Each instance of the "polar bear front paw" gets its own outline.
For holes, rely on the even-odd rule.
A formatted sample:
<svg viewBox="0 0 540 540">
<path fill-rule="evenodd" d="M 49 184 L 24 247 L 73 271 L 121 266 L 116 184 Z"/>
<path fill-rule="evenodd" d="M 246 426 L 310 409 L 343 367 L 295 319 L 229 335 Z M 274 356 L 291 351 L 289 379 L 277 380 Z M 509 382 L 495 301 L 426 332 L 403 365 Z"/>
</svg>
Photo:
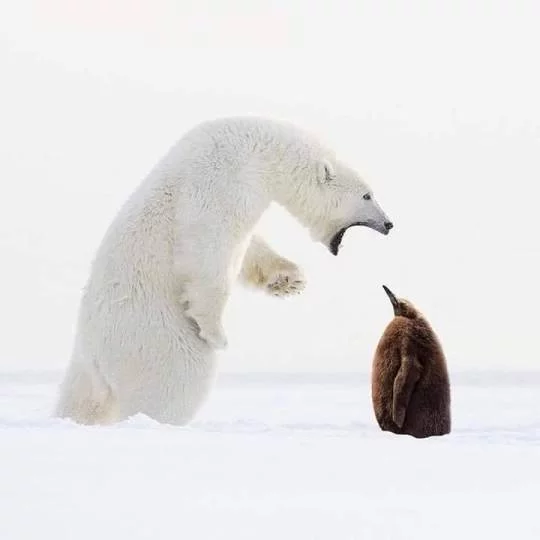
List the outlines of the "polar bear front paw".
<svg viewBox="0 0 540 540">
<path fill-rule="evenodd" d="M 198 334 L 199 338 L 207 342 L 209 346 L 215 349 L 223 349 L 227 347 L 228 342 L 223 329 L 219 323 L 210 321 L 208 317 L 197 315 L 191 307 L 186 310 L 186 315 L 195 322 L 198 328 Z"/>
<path fill-rule="evenodd" d="M 215 349 L 225 349 L 228 345 L 227 339 L 222 331 L 211 332 L 206 329 L 200 329 L 199 333 L 199 337 L 203 340 L 207 342 L 209 346 Z"/>
<path fill-rule="evenodd" d="M 306 285 L 305 279 L 300 269 L 294 265 L 290 267 L 277 270 L 270 277 L 266 285 L 266 290 L 270 295 L 280 297 L 295 295 L 300 294 L 304 289 Z"/>
</svg>

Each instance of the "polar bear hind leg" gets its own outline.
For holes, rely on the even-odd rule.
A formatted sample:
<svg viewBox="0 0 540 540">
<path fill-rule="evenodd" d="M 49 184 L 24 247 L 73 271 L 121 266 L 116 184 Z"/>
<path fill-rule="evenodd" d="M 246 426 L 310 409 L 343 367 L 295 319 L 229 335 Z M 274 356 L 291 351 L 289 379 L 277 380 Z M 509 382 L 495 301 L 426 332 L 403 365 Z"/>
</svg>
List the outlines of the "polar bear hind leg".
<svg viewBox="0 0 540 540">
<path fill-rule="evenodd" d="M 306 284 L 303 272 L 296 264 L 276 253 L 261 236 L 254 235 L 244 257 L 240 275 L 240 279 L 243 284 L 252 286 L 263 290 L 268 294 L 278 297 L 283 297 L 301 293 L 304 289 Z"/>
<path fill-rule="evenodd" d="M 60 396 L 56 410 L 56 417 L 70 419 L 80 424 L 92 425 L 101 424 L 111 424 L 119 420 L 117 413 L 116 401 L 110 388 L 95 368 L 79 363 L 73 363 L 69 367 L 60 390 Z"/>
</svg>

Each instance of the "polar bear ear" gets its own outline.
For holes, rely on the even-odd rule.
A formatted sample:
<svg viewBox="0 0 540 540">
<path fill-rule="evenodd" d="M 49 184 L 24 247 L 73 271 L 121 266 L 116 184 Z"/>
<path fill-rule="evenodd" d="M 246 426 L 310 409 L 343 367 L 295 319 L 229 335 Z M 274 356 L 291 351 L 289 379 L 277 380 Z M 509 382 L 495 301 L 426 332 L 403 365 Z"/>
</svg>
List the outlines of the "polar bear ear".
<svg viewBox="0 0 540 540">
<path fill-rule="evenodd" d="M 322 183 L 329 183 L 335 180 L 336 175 L 334 169 L 332 165 L 328 160 L 325 159 L 320 162 L 319 181 Z"/>
</svg>

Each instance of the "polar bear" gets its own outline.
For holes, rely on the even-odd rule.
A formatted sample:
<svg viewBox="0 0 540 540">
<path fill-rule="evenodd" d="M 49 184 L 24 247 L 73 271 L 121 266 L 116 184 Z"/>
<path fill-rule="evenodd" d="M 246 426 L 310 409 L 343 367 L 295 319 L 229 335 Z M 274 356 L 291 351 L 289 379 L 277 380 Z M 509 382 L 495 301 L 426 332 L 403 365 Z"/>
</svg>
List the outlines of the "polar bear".
<svg viewBox="0 0 540 540">
<path fill-rule="evenodd" d="M 234 117 L 206 121 L 192 128 L 165 155 L 124 204 L 106 232 L 96 254 L 80 304 L 72 356 L 60 388 L 55 415 L 83 424 L 111 424 L 141 412 L 161 423 L 184 425 L 194 418 L 212 386 L 216 372 L 216 352 L 227 345 L 221 317 L 236 279 L 280 297 L 299 293 L 305 285 L 302 271 L 291 261 L 277 254 L 254 230 L 260 217 L 273 200 L 284 207 L 310 231 L 312 239 L 323 244 L 336 256 L 345 230 L 354 225 L 364 225 L 386 235 L 393 225 L 376 201 L 368 184 L 314 136 L 289 123 L 256 117 Z"/>
</svg>

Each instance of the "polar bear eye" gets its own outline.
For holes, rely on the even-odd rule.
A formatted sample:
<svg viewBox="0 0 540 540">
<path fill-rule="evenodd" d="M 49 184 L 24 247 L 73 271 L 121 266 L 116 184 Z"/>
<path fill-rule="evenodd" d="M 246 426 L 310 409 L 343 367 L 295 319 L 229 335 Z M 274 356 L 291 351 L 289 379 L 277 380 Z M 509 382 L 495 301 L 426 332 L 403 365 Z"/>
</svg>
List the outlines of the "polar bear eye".
<svg viewBox="0 0 540 540">
<path fill-rule="evenodd" d="M 371 195 L 368 193 L 366 193 L 363 197 L 364 200 L 371 200 Z"/>
</svg>

